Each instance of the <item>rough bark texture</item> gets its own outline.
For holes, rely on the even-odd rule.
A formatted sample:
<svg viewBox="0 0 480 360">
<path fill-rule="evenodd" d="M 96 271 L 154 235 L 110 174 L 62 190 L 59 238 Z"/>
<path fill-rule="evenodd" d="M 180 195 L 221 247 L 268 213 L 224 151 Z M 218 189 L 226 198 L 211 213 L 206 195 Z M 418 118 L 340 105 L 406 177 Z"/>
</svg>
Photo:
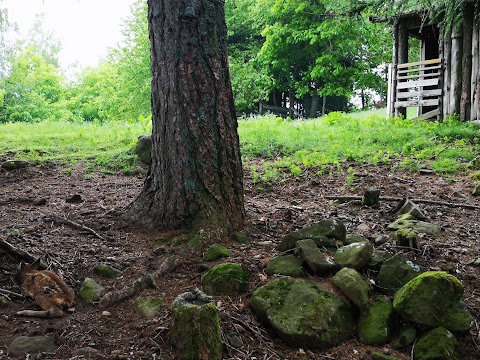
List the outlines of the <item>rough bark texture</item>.
<svg viewBox="0 0 480 360">
<path fill-rule="evenodd" d="M 240 226 L 244 218 L 243 195 L 243 176 L 237 131 L 237 124 L 228 68 L 224 11 L 224 2 L 219 0 L 148 0 L 148 18 L 151 43 L 153 138 L 151 168 L 141 193 L 128 210 L 128 216 L 135 221 L 153 228 L 191 227 L 197 231 L 204 230 L 207 235 L 217 234 L 221 235 Z"/>
</svg>

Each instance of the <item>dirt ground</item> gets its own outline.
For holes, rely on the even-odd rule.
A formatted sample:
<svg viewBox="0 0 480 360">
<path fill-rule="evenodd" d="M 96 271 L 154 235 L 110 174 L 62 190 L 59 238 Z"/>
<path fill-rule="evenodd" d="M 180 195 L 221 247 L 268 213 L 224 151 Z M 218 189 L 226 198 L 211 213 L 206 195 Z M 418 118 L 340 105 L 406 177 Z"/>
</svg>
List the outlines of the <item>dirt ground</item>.
<svg viewBox="0 0 480 360">
<path fill-rule="evenodd" d="M 33 301 L 12 296 L 9 307 L 0 309 L 0 359 L 7 359 L 7 346 L 18 336 L 48 335 L 55 338 L 58 347 L 55 351 L 38 355 L 38 359 L 75 359 L 96 357 L 126 359 L 177 359 L 178 355 L 172 346 L 169 331 L 171 324 L 171 304 L 178 294 L 197 287 L 201 288 L 200 279 L 205 267 L 201 257 L 207 246 L 189 251 L 181 244 L 182 236 L 178 235 L 174 246 L 157 241 L 166 234 L 148 232 L 129 225 L 120 214 L 142 188 L 143 176 L 101 175 L 85 176 L 81 163 L 70 173 L 58 166 L 32 167 L 11 171 L 0 170 L 0 238 L 36 256 L 41 256 L 52 269 L 60 273 L 77 293 L 85 277 L 92 277 L 109 290 L 118 289 L 147 273 L 154 271 L 165 257 L 172 254 L 180 255 L 181 265 L 163 276 L 156 289 L 145 290 L 142 294 L 160 296 L 165 299 L 165 305 L 159 316 L 151 319 L 142 318 L 136 311 L 133 297 L 107 308 L 108 314 L 96 304 L 90 304 L 77 300 L 75 312 L 59 319 L 36 319 L 17 316 L 16 311 L 37 308 Z M 469 175 L 448 176 L 392 171 L 390 167 L 355 166 L 355 178 L 336 170 L 319 175 L 312 171 L 273 185 L 255 184 L 246 176 L 245 184 L 247 222 L 243 231 L 251 241 L 246 245 L 223 241 L 233 252 L 228 261 L 238 262 L 251 272 L 250 293 L 241 297 L 215 297 L 221 313 L 222 336 L 226 339 L 232 334 L 238 334 L 242 346 L 236 348 L 226 343 L 223 354 L 225 359 L 370 359 L 371 351 L 385 351 L 409 360 L 411 348 L 399 353 L 386 346 L 378 348 L 363 345 L 354 340 L 327 351 L 288 348 L 277 338 L 259 325 L 248 305 L 249 296 L 255 288 L 271 279 L 264 272 L 265 263 L 278 254 L 274 247 L 286 232 L 312 224 L 324 218 L 337 217 L 345 223 L 348 231 L 362 234 L 372 239 L 389 232 L 387 225 L 397 218 L 393 211 L 397 203 L 383 200 L 379 209 L 362 207 L 357 200 L 335 205 L 326 195 L 362 195 L 366 188 L 374 186 L 381 190 L 381 196 L 417 198 L 480 206 L 480 198 L 470 196 L 475 182 Z M 461 280 L 465 288 L 466 304 L 476 320 L 470 332 L 458 336 L 463 360 L 480 359 L 480 268 L 474 266 L 473 261 L 480 257 L 480 210 L 460 207 L 420 204 L 430 222 L 443 227 L 443 235 L 436 239 L 424 238 L 421 251 L 398 248 L 392 242 L 381 246 L 384 250 L 403 253 L 413 261 L 431 270 L 447 269 Z M 13 277 L 20 258 L 0 249 L 0 289 L 20 293 Z M 107 280 L 98 278 L 92 268 L 99 263 L 107 263 L 122 270 L 119 277 Z M 95 230 L 104 240 L 82 230 L 48 218 L 51 214 L 67 218 Z M 33 204 L 31 200 L 46 199 L 46 205 Z M 80 195 L 80 201 L 72 201 L 74 195 Z"/>
</svg>

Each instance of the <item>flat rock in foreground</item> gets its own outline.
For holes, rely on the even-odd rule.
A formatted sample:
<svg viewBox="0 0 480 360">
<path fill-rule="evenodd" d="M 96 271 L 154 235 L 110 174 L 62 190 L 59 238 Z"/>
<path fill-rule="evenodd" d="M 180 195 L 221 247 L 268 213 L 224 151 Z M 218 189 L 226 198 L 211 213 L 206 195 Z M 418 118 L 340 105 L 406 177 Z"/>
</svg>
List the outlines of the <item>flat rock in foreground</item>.
<svg viewBox="0 0 480 360">
<path fill-rule="evenodd" d="M 274 329 L 277 334 L 287 345 L 297 348 L 329 348 L 340 344 L 350 339 L 354 333 L 355 325 L 355 317 L 354 310 L 347 304 L 315 282 L 301 279 L 276 279 L 259 288 L 253 293 L 250 304 L 260 320 L 268 326 Z"/>
</svg>

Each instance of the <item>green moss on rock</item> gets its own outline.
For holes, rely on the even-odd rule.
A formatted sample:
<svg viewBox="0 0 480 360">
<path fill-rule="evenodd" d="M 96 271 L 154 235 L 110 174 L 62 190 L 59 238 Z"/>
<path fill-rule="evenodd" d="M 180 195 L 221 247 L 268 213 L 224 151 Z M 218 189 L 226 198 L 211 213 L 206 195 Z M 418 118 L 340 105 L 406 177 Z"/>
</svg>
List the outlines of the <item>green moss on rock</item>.
<svg viewBox="0 0 480 360">
<path fill-rule="evenodd" d="M 460 360 L 460 356 L 458 343 L 453 334 L 443 327 L 440 327 L 432 330 L 419 339 L 413 350 L 413 355 L 416 360 Z"/>
<path fill-rule="evenodd" d="M 180 307 L 174 307 L 173 315 L 172 340 L 175 346 L 179 351 L 181 360 L 220 360 L 222 357 L 222 343 L 220 329 L 220 323 L 218 310 L 213 303 L 208 303 L 200 306 L 192 305 L 188 305 Z"/>
<path fill-rule="evenodd" d="M 248 278 L 249 276 L 247 271 L 243 269 L 241 265 L 236 263 L 223 263 L 214 267 L 205 273 L 202 277 L 202 284 L 206 293 L 210 295 L 228 295 L 235 296 L 243 294 L 248 291 Z"/>
<path fill-rule="evenodd" d="M 463 287 L 460 281 L 453 276 L 444 272 L 425 272 L 410 281 L 401 288 L 395 295 L 393 304 L 395 311 L 399 313 L 403 318 L 416 323 L 429 326 L 440 326 L 452 331 L 469 331 L 473 320 L 472 316 L 465 307 L 463 296 Z"/>
<path fill-rule="evenodd" d="M 417 331 L 415 327 L 411 326 L 402 330 L 399 335 L 397 339 L 392 343 L 392 347 L 395 349 L 401 349 L 405 347 L 410 346 L 414 343 L 417 336 Z"/>
<path fill-rule="evenodd" d="M 381 297 L 377 297 L 360 320 L 358 327 L 358 335 L 361 342 L 370 345 L 382 345 L 388 342 L 391 336 L 393 315 L 393 306 L 391 300 Z"/>
<path fill-rule="evenodd" d="M 422 268 L 414 263 L 404 256 L 400 254 L 397 254 L 383 262 L 378 275 L 376 284 L 377 284 L 381 292 L 390 295 L 392 295 L 399 289 L 408 282 L 419 275 L 423 272 Z"/>
<path fill-rule="evenodd" d="M 373 251 L 373 246 L 368 242 L 357 242 L 340 248 L 336 251 L 335 256 L 335 261 L 339 266 L 344 267 L 348 267 L 356 269 L 360 269 L 366 265 L 372 257 Z"/>
<path fill-rule="evenodd" d="M 113 278 L 117 276 L 120 272 L 121 271 L 109 265 L 103 264 L 99 264 L 101 265 L 97 265 L 94 269 L 95 274 L 105 278 Z"/>
<path fill-rule="evenodd" d="M 220 258 L 228 257 L 231 253 L 229 249 L 222 245 L 218 244 L 213 244 L 215 245 L 210 246 L 205 254 L 202 261 L 209 262 L 216 260 Z"/>
<path fill-rule="evenodd" d="M 309 348 L 327 348 L 338 345 L 352 337 L 355 326 L 355 311 L 347 304 L 315 282 L 301 279 L 276 279 L 254 291 L 250 302 L 251 306 L 261 322 L 272 328 L 285 343 L 296 348 L 302 347 Z"/>
<path fill-rule="evenodd" d="M 291 254 L 292 255 L 280 256 L 276 257 L 269 261 L 266 266 L 266 274 L 271 275 L 275 274 L 296 277 L 300 277 L 305 275 L 303 268 L 302 269 L 303 260 L 298 258 Z"/>
<path fill-rule="evenodd" d="M 4 308 L 8 306 L 9 305 L 9 301 L 6 297 L 2 296 L 0 296 L 0 308 Z"/>
<path fill-rule="evenodd" d="M 160 310 L 164 303 L 163 299 L 159 297 L 149 297 L 139 296 L 136 300 L 136 304 L 137 310 L 141 316 L 148 318 L 152 318 L 158 314 Z"/>
<path fill-rule="evenodd" d="M 87 277 L 82 284 L 79 293 L 80 298 L 87 302 L 94 302 L 99 300 L 103 294 L 104 294 L 105 290 L 102 286 L 97 283 L 92 279 Z"/>
<path fill-rule="evenodd" d="M 335 274 L 332 279 L 333 284 L 337 286 L 353 303 L 361 309 L 365 309 L 368 303 L 369 299 L 369 287 L 367 282 L 356 270 L 349 268 L 343 268 Z"/>
</svg>

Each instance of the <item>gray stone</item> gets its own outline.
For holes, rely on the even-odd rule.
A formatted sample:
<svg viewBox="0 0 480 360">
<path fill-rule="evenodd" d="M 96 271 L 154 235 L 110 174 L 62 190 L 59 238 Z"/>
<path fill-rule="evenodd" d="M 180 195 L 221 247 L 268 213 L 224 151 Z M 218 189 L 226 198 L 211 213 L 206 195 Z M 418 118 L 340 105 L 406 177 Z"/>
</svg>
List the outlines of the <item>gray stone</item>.
<svg viewBox="0 0 480 360">
<path fill-rule="evenodd" d="M 424 220 L 426 217 L 422 211 L 419 206 L 412 201 L 408 199 L 405 199 L 405 200 L 397 212 L 399 214 L 408 214 L 419 220 Z"/>
<path fill-rule="evenodd" d="M 379 352 L 373 352 L 372 355 L 372 360 L 401 360 L 403 359 L 390 354 Z"/>
<path fill-rule="evenodd" d="M 372 270 L 379 271 L 384 262 L 393 256 L 392 254 L 386 251 L 376 250 L 374 250 L 373 254 L 366 266 L 367 268 Z"/>
<path fill-rule="evenodd" d="M 362 200 L 362 205 L 363 205 L 371 207 L 379 207 L 380 190 L 375 188 L 368 188 L 365 192 L 363 197 Z"/>
<path fill-rule="evenodd" d="M 304 261 L 312 271 L 316 274 L 327 272 L 332 270 L 336 268 L 336 265 L 333 259 L 325 255 L 317 246 L 313 239 L 309 239 L 297 241 L 295 251 L 295 256 L 296 256 Z"/>
<path fill-rule="evenodd" d="M 34 354 L 44 352 L 51 351 L 57 348 L 53 338 L 46 336 L 35 336 L 31 337 L 27 336 L 19 336 L 13 340 L 13 342 L 9 345 L 8 350 L 10 356 L 22 356 L 28 354 Z"/>
<path fill-rule="evenodd" d="M 94 267 L 94 273 L 101 277 L 108 278 L 113 278 L 117 276 L 120 272 L 121 271 L 109 265 L 105 264 L 100 264 Z"/>
<path fill-rule="evenodd" d="M 381 292 L 390 295 L 392 295 L 405 284 L 423 272 L 420 266 L 416 265 L 407 258 L 401 254 L 397 254 L 392 257 L 384 261 L 380 269 L 377 279 L 376 284 L 379 288 Z"/>
<path fill-rule="evenodd" d="M 237 335 L 232 335 L 228 336 L 228 341 L 231 346 L 235 348 L 242 348 L 244 345 L 244 343 L 241 337 Z"/>
<path fill-rule="evenodd" d="M 249 242 L 249 241 L 248 237 L 244 234 L 240 232 L 235 232 L 230 235 L 231 240 L 238 243 L 243 244 L 248 244 Z"/>
<path fill-rule="evenodd" d="M 81 297 L 84 301 L 92 303 L 98 301 L 105 292 L 105 290 L 102 286 L 97 283 L 92 279 L 87 277 L 82 284 L 79 293 L 80 299 Z"/>
<path fill-rule="evenodd" d="M 403 286 L 395 295 L 393 305 L 395 311 L 407 320 L 418 324 L 430 326 L 440 326 L 452 331 L 468 331 L 471 327 L 473 320 L 472 316 L 465 307 L 463 295 L 463 287 L 460 281 L 453 276 L 444 272 L 432 272 L 426 272 L 416 277 Z"/>
<path fill-rule="evenodd" d="M 295 244 L 298 240 L 311 239 L 315 241 L 325 241 L 324 237 L 335 240 L 328 242 L 328 247 L 337 245 L 335 239 L 341 242 L 345 241 L 346 235 L 346 227 L 340 220 L 334 219 L 325 219 L 312 226 L 291 232 L 283 238 L 277 248 L 280 251 L 286 251 L 294 248 Z"/>
<path fill-rule="evenodd" d="M 392 331 L 393 309 L 392 302 L 388 299 L 381 297 L 377 297 L 369 307 L 366 313 L 362 317 L 359 322 L 358 329 L 358 337 L 362 343 L 370 345 L 382 345 L 387 343 L 391 336 Z"/>
<path fill-rule="evenodd" d="M 246 293 L 248 289 L 248 279 L 249 275 L 247 271 L 243 269 L 241 265 L 236 263 L 223 263 L 212 268 L 203 275 L 201 281 L 205 292 L 209 295 L 226 295 L 237 296 Z"/>
<path fill-rule="evenodd" d="M 340 344 L 352 338 L 355 327 L 355 313 L 350 306 L 325 289 L 318 283 L 308 280 L 287 278 L 289 279 L 276 279 L 255 290 L 250 300 L 250 304 L 261 322 L 272 328 L 285 343 L 296 348 L 319 348 L 326 349 Z"/>
<path fill-rule="evenodd" d="M 369 299 L 369 287 L 367 282 L 355 269 L 349 268 L 344 267 L 333 276 L 332 280 L 333 284 L 339 288 L 345 296 L 349 298 L 353 303 L 361 309 L 365 309 L 367 307 Z"/>
<path fill-rule="evenodd" d="M 269 275 L 275 274 L 296 277 L 300 277 L 306 274 L 302 268 L 303 260 L 298 258 L 292 254 L 284 256 L 279 256 L 274 258 L 267 263 L 265 272 Z"/>
<path fill-rule="evenodd" d="M 152 137 L 148 135 L 143 135 L 138 138 L 135 148 L 135 154 L 137 155 L 141 162 L 146 163 L 144 164 L 150 165 L 151 163 L 151 153 L 152 141 Z"/>
<path fill-rule="evenodd" d="M 335 254 L 335 260 L 338 265 L 342 267 L 348 267 L 356 269 L 360 269 L 366 265 L 372 257 L 373 251 L 373 246 L 368 242 L 361 242 L 359 243 L 353 243 L 349 245 L 344 246 L 338 249 Z"/>
<path fill-rule="evenodd" d="M 348 245 L 353 243 L 368 242 L 370 241 L 365 237 L 361 235 L 357 234 L 347 234 L 346 236 L 345 245 Z"/>
<path fill-rule="evenodd" d="M 72 351 L 72 355 L 79 357 L 88 359 L 101 358 L 102 356 L 101 352 L 98 350 L 94 348 L 90 347 L 83 347 Z"/>
<path fill-rule="evenodd" d="M 389 229 L 398 230 L 409 231 L 415 234 L 425 234 L 433 236 L 438 236 L 442 233 L 441 229 L 437 226 L 427 222 L 416 220 L 412 216 L 408 214 L 404 214 L 397 220 L 389 225 L 388 226 Z"/>
<path fill-rule="evenodd" d="M 452 333 L 443 327 L 439 327 L 430 331 L 418 340 L 413 350 L 413 355 L 416 360 L 435 360 L 439 359 L 444 360 L 460 360 L 460 355 L 458 342 Z"/>
</svg>

